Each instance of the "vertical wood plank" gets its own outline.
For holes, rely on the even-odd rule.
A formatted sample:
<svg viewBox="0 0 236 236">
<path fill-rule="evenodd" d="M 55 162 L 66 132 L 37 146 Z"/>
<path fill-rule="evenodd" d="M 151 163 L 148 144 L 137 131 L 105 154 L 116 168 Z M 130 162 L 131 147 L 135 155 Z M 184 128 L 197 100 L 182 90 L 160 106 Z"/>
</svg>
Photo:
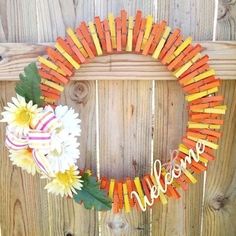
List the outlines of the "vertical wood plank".
<svg viewBox="0 0 236 236">
<path fill-rule="evenodd" d="M 226 235 L 231 236 L 236 235 L 236 228 L 234 220 L 236 217 L 236 173 L 235 175 L 236 163 L 235 159 L 236 153 L 236 139 L 235 135 L 236 131 L 236 81 L 224 81 L 219 93 L 223 94 L 224 98 L 224 102 L 227 106 L 227 111 L 224 117 L 224 124 L 222 130 L 223 135 L 219 144 L 219 149 L 216 153 L 216 159 L 212 165 L 209 165 L 207 173 L 203 217 L 203 235 L 216 236 Z M 236 1 L 223 1 L 219 1 L 216 32 L 216 40 L 236 40 L 236 35 L 235 29 L 236 25 Z"/>
<path fill-rule="evenodd" d="M 73 81 L 67 86 L 61 100 L 61 104 L 67 104 L 75 109 L 79 113 L 82 120 L 81 126 L 82 132 L 80 139 L 81 147 L 81 154 L 78 162 L 79 168 L 92 168 L 96 172 L 96 128 L 95 113 L 96 95 L 95 81 Z M 38 8 L 39 41 L 54 41 L 56 37 L 65 35 L 65 31 L 67 26 L 75 27 L 79 24 L 79 20 L 88 20 L 94 18 L 93 11 L 94 5 L 93 1 L 86 1 L 86 5 L 89 10 L 82 6 L 82 1 L 75 2 L 73 1 L 40 1 L 37 6 Z M 72 200 L 49 195 L 48 199 L 49 199 L 50 224 L 52 228 L 51 230 L 54 235 L 62 235 L 66 234 L 79 235 L 97 235 L 98 231 L 97 212 L 90 210 L 86 210 L 83 206 L 76 203 Z"/>
<path fill-rule="evenodd" d="M 98 88 L 99 114 L 99 134 L 100 164 L 100 170 L 101 176 L 105 175 L 110 178 L 114 177 L 118 179 L 124 178 L 128 176 L 133 177 L 136 175 L 138 176 L 150 171 L 151 157 L 151 124 L 152 108 L 151 104 L 152 90 L 152 81 L 128 81 L 128 77 L 123 81 L 98 81 Z M 101 214 L 101 235 L 150 235 L 150 211 L 148 210 L 144 213 L 133 211 L 129 214 L 121 213 L 115 215 L 111 212 Z M 129 1 L 114 1 L 108 1 L 108 5 L 103 8 L 104 1 L 96 1 L 96 5 L 100 7 L 96 9 L 96 15 L 101 15 L 104 19 L 110 11 L 116 16 L 118 15 L 121 9 L 128 9 L 128 13 L 134 15 L 137 6 Z M 144 2 L 142 6 L 147 6 Z"/>
<path fill-rule="evenodd" d="M 1 231 L 2 235 L 30 235 L 34 234 L 39 235 L 48 235 L 50 231 L 50 226 L 48 222 L 49 217 L 47 196 L 44 193 L 43 187 L 47 183 L 37 175 L 33 177 L 16 167 L 13 167 L 9 159 L 7 150 L 4 146 L 5 134 L 5 125 L 2 123 L 0 128 L 1 132 L 0 142 L 1 146 L 1 157 L 0 161 L 1 175 L 1 180 L 0 184 L 1 193 L 0 202 L 2 203 L 0 213 Z M 38 35 L 37 33 L 36 2 L 35 0 L 30 1 L 26 0 L 21 1 L 0 1 L 1 17 L 0 36 L 3 41 L 14 42 L 37 42 Z M 0 111 L 2 111 L 6 103 L 11 100 L 11 96 L 15 96 L 15 82 L 0 82 L 1 100 L 1 106 Z M 45 221 L 42 221 L 42 216 L 45 217 Z"/>
<path fill-rule="evenodd" d="M 160 159 L 163 163 L 170 159 L 169 151 L 177 149 L 186 128 L 186 105 L 183 93 L 179 85 L 174 81 L 155 81 L 155 110 L 154 133 L 154 159 Z M 187 192 L 180 191 L 181 199 L 177 201 L 170 199 L 165 207 L 159 203 L 153 209 L 152 232 L 156 235 L 200 235 L 201 231 L 201 224 L 204 178 L 203 174 L 197 177 L 197 184 L 190 186 Z M 156 15 L 158 20 L 166 19 L 169 24 L 172 28 L 179 27 L 185 36 L 192 36 L 194 40 L 205 40 L 212 39 L 213 33 L 213 26 L 214 12 L 213 1 L 191 1 L 185 2 L 177 0 L 171 1 L 164 1 L 157 4 L 157 13 Z"/>
</svg>

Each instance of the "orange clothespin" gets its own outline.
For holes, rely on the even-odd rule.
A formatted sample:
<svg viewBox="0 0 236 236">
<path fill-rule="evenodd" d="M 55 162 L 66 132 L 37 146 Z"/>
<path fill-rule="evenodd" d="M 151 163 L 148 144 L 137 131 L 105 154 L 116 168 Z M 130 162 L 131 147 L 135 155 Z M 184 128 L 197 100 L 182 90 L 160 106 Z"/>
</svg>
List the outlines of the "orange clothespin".
<svg viewBox="0 0 236 236">
<path fill-rule="evenodd" d="M 132 180 L 128 177 L 127 176 L 126 181 L 128 193 L 129 202 L 131 207 L 134 207 L 135 203 L 133 198 L 131 198 L 131 192 L 133 191 L 132 184 Z"/>
<path fill-rule="evenodd" d="M 113 51 L 112 48 L 111 36 L 110 33 L 108 21 L 107 19 L 104 19 L 103 24 L 104 25 L 105 37 L 106 45 L 107 53 L 111 53 Z"/>
<path fill-rule="evenodd" d="M 198 69 L 204 65 L 207 64 L 208 60 L 209 60 L 209 56 L 207 55 L 205 55 L 196 62 L 181 75 L 180 78 L 182 78 L 189 74 L 190 73 Z"/>
<path fill-rule="evenodd" d="M 144 31 L 146 23 L 146 19 L 144 18 L 143 17 L 141 24 L 140 30 L 138 36 L 135 47 L 135 52 L 138 53 L 140 52 L 143 38 L 144 34 Z"/>
<path fill-rule="evenodd" d="M 152 42 L 152 44 L 149 51 L 149 54 L 153 54 L 156 48 L 159 43 L 164 32 L 167 24 L 166 21 L 161 21 L 159 25 L 159 28 Z"/>
<path fill-rule="evenodd" d="M 178 29 L 175 29 L 171 35 L 170 35 L 165 44 L 160 54 L 160 59 L 164 59 L 163 58 L 167 52 L 168 50 L 169 52 L 169 50 L 174 43 L 178 37 L 180 33 L 180 29 L 176 28 Z"/>
<path fill-rule="evenodd" d="M 108 181 L 107 177 L 102 177 L 101 180 L 100 184 L 100 188 L 104 190 L 108 193 L 109 189 L 109 179 Z"/>
<path fill-rule="evenodd" d="M 119 199 L 119 208 L 122 209 L 124 204 L 123 189 L 123 182 L 122 181 L 118 181 L 117 184 L 118 193 Z"/>
<path fill-rule="evenodd" d="M 94 19 L 94 21 L 96 28 L 99 39 L 102 47 L 104 53 L 106 50 L 106 45 L 105 36 L 102 23 L 99 16 L 96 16 Z"/>
<path fill-rule="evenodd" d="M 117 47 L 117 51 L 120 52 L 122 51 L 122 30 L 121 32 L 122 28 L 121 21 L 120 17 L 118 17 L 115 19 L 116 25 L 116 35 Z M 126 41 L 126 36 L 125 38 L 125 43 Z"/>
<path fill-rule="evenodd" d="M 41 69 L 38 70 L 38 72 L 41 78 L 44 78 L 52 81 L 59 84 L 64 84 L 64 82 L 63 82 L 57 78 L 53 76 L 46 71 L 41 68 Z"/>
<path fill-rule="evenodd" d="M 127 41 L 127 12 L 125 10 L 121 10 L 121 44 L 123 49 L 127 48 L 126 47 Z"/>
<path fill-rule="evenodd" d="M 178 80 L 181 85 L 186 83 L 194 77 L 198 75 L 199 74 L 200 74 L 209 69 L 209 65 L 208 64 L 204 64 L 204 65 L 200 67 L 192 72 L 191 72 Z"/>
<path fill-rule="evenodd" d="M 69 37 L 67 37 L 66 41 L 68 42 L 71 48 L 75 54 L 78 58 L 79 59 L 79 63 L 84 63 L 86 59 L 85 58 L 81 52 L 80 51 L 78 47 L 74 44 L 73 40 Z"/>
<path fill-rule="evenodd" d="M 169 63 L 166 61 L 167 64 L 169 64 L 167 67 L 169 71 L 175 70 L 179 67 L 177 67 L 178 64 L 185 56 L 186 55 L 192 50 L 193 46 L 191 45 L 189 45 L 189 46 L 185 48 L 183 52 L 178 56 L 176 57 Z"/>
<path fill-rule="evenodd" d="M 179 64 L 175 67 L 180 67 L 185 63 L 190 60 L 196 55 L 201 52 L 203 48 L 202 47 L 200 44 L 196 44 L 198 45 L 194 46 L 192 50 L 186 55 L 185 56 L 181 62 L 179 62 Z"/>
<path fill-rule="evenodd" d="M 161 61 L 163 65 L 167 64 L 167 58 L 169 58 L 169 56 L 173 54 L 173 53 L 180 44 L 182 41 L 182 35 L 179 35 L 175 41 L 174 42 L 170 49 L 169 49 L 163 57 Z"/>
<path fill-rule="evenodd" d="M 52 93 L 45 91 L 42 90 L 41 92 L 42 96 L 48 98 L 52 99 L 56 101 L 57 100 L 60 98 L 60 95 Z"/>
<path fill-rule="evenodd" d="M 94 54 L 85 38 L 80 29 L 81 28 L 77 28 L 76 31 L 76 33 L 83 46 L 86 51 L 88 55 L 91 59 L 95 58 L 95 54 Z"/>
<path fill-rule="evenodd" d="M 60 53 L 56 50 L 50 47 L 46 47 L 46 51 L 49 57 L 52 61 L 57 62 L 59 61 L 62 62 L 65 67 L 67 67 L 73 74 L 73 67 Z"/>
<path fill-rule="evenodd" d="M 146 182 L 144 178 L 144 176 L 141 180 L 141 182 L 144 193 L 148 199 L 150 203 L 152 200 L 150 195 L 150 191 Z"/>
<path fill-rule="evenodd" d="M 85 22 L 83 22 L 85 21 L 81 22 L 79 29 L 80 29 L 82 34 L 87 42 L 94 55 L 96 55 L 96 48 L 93 42 L 92 37 Z"/>
<path fill-rule="evenodd" d="M 60 96 L 61 92 L 60 94 L 60 91 L 57 90 L 46 85 L 42 84 L 40 84 L 40 88 L 42 92 L 43 91 L 54 94 L 58 96 Z"/>
<path fill-rule="evenodd" d="M 150 48 L 153 42 L 154 38 L 157 33 L 159 28 L 159 24 L 157 23 L 155 24 L 154 25 L 152 29 L 152 31 L 149 38 L 148 38 L 147 42 L 144 47 L 143 50 L 142 54 L 144 55 L 148 55 L 149 51 Z"/>
<path fill-rule="evenodd" d="M 117 185 L 114 190 L 113 202 L 112 207 L 113 213 L 115 213 L 115 214 L 119 212 L 120 211 L 119 204 L 119 197 L 117 187 Z"/>
<path fill-rule="evenodd" d="M 136 43 L 138 37 L 139 31 L 141 25 L 142 17 L 142 13 L 139 9 L 136 13 L 135 20 L 135 22 L 133 30 L 133 44 L 135 47 Z"/>
</svg>

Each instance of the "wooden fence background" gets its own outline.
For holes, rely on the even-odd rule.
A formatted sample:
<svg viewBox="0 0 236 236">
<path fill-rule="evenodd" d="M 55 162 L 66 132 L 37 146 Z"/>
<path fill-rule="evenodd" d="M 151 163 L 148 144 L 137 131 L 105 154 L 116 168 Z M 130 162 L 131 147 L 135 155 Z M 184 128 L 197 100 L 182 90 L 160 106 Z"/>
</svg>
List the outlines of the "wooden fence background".
<svg viewBox="0 0 236 236">
<path fill-rule="evenodd" d="M 98 214 L 92 210 L 88 211 L 72 201 L 48 195 L 44 188 L 45 182 L 37 176 L 33 177 L 12 166 L 9 160 L 6 148 L 4 146 L 4 125 L 0 124 L 0 236 L 15 236 L 82 235 L 132 235 L 231 236 L 236 235 L 236 136 L 236 46 L 235 42 L 216 42 L 220 40 L 236 40 L 236 0 L 142 0 L 135 1 L 127 0 L 83 0 L 0 0 L 0 111 L 14 94 L 15 81 L 25 65 L 43 53 L 44 46 L 39 44 L 53 42 L 58 35 L 64 36 L 66 26 L 76 27 L 81 20 L 91 21 L 96 14 L 104 18 L 110 11 L 117 15 L 122 8 L 126 9 L 130 15 L 134 15 L 137 9 L 141 9 L 145 15 L 152 14 L 156 20 L 166 19 L 171 27 L 181 27 L 185 35 L 192 35 L 194 40 L 203 41 L 212 58 L 211 63 L 223 79 L 221 91 L 224 95 L 228 108 L 223 129 L 223 133 L 216 161 L 211 163 L 207 172 L 198 177 L 198 183 L 190 188 L 179 201 L 170 200 L 167 206 L 158 205 L 144 213 L 119 214 L 114 216 L 111 212 Z M 152 157 L 167 161 L 169 150 L 177 147 L 186 125 L 184 97 L 179 86 L 160 64 L 141 56 L 117 55 L 100 58 L 82 68 L 67 88 L 61 102 L 74 107 L 81 115 L 82 121 L 81 154 L 80 165 L 95 169 L 99 168 L 101 174 L 117 177 L 138 175 L 150 170 Z M 96 131 L 96 101 L 98 105 L 99 132 Z"/>
</svg>

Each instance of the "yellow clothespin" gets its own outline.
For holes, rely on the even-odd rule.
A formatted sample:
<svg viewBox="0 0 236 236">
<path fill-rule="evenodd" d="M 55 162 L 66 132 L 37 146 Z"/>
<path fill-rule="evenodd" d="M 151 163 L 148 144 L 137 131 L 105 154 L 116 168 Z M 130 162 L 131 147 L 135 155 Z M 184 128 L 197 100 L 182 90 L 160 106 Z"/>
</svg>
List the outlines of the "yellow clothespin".
<svg viewBox="0 0 236 236">
<path fill-rule="evenodd" d="M 183 168 L 182 169 L 183 173 L 187 176 L 190 181 L 194 184 L 198 181 L 196 179 L 187 169 Z"/>
<path fill-rule="evenodd" d="M 213 69 L 209 69 L 211 70 L 208 70 L 194 77 L 190 80 L 188 82 L 184 83 L 184 87 L 185 86 L 192 83 L 196 82 L 211 76 L 215 75 L 215 70 Z"/>
<path fill-rule="evenodd" d="M 208 124 L 204 123 L 190 122 L 189 120 L 188 124 L 188 128 L 193 129 L 220 129 L 221 126 L 220 125 Z"/>
<path fill-rule="evenodd" d="M 153 20 L 153 17 L 149 15 L 148 17 L 147 15 L 146 22 L 146 23 L 144 35 L 142 42 L 141 49 L 143 50 L 145 45 L 146 45 L 147 42 L 151 32 Z"/>
<path fill-rule="evenodd" d="M 135 177 L 134 182 L 138 193 L 142 204 L 144 207 L 144 195 L 141 184 L 139 177 Z"/>
<path fill-rule="evenodd" d="M 212 108 L 208 108 L 196 110 L 193 110 L 193 112 L 200 112 L 205 113 L 220 114 L 225 114 L 227 108 L 226 105 L 221 105 L 223 106 L 216 106 Z"/>
<path fill-rule="evenodd" d="M 170 33 L 171 29 L 171 28 L 167 26 L 160 41 L 155 50 L 153 54 L 152 53 L 152 57 L 155 59 L 159 59 L 158 58 L 163 47 Z"/>
<path fill-rule="evenodd" d="M 128 213 L 131 211 L 130 203 L 129 202 L 128 191 L 126 183 L 123 183 L 123 188 L 124 200 L 125 212 Z"/>
<path fill-rule="evenodd" d="M 201 55 L 199 52 L 198 54 L 197 54 L 189 61 L 181 67 L 175 71 L 173 73 L 174 76 L 178 78 L 191 66 L 199 59 L 200 59 Z"/>
<path fill-rule="evenodd" d="M 133 33 L 133 28 L 134 26 L 133 21 L 133 17 L 131 16 L 129 16 L 128 29 L 128 36 L 127 40 L 126 51 L 127 51 L 131 52 L 132 50 Z"/>
<path fill-rule="evenodd" d="M 116 38 L 116 34 L 115 23 L 113 14 L 110 13 L 108 16 L 108 19 L 111 36 L 112 46 L 113 49 L 117 48 Z"/>
<path fill-rule="evenodd" d="M 181 144 L 180 143 L 178 150 L 183 153 L 186 154 L 187 157 L 189 154 L 189 150 L 185 145 Z M 201 156 L 199 156 L 199 160 L 204 163 L 207 163 L 208 161 L 208 160 Z"/>
<path fill-rule="evenodd" d="M 185 96 L 186 100 L 189 102 L 195 100 L 199 98 L 201 98 L 210 94 L 214 93 L 218 91 L 218 87 L 214 87 L 214 88 L 200 92 Z"/>
<path fill-rule="evenodd" d="M 78 38 L 74 32 L 71 28 L 67 28 L 67 33 L 71 38 L 74 43 L 78 48 L 84 57 L 87 58 L 88 56 L 87 52 L 86 52 Z"/>
<path fill-rule="evenodd" d="M 89 26 L 90 32 L 92 36 L 94 44 L 95 44 L 96 50 L 98 55 L 102 55 L 103 54 L 99 40 L 97 34 L 95 27 L 92 21 L 91 23 L 90 21 Z"/>
<path fill-rule="evenodd" d="M 57 90 L 61 92 L 64 90 L 64 87 L 60 85 L 46 79 L 42 78 L 41 79 L 41 83 L 46 85 Z"/>
<path fill-rule="evenodd" d="M 115 179 L 111 179 L 110 181 L 109 190 L 109 194 L 108 194 L 111 199 L 113 199 L 113 196 L 115 184 Z"/>
<path fill-rule="evenodd" d="M 80 64 L 75 61 L 60 45 L 59 43 L 56 43 L 55 46 L 58 51 L 64 56 L 69 63 L 71 63 L 71 64 L 75 69 L 79 69 L 80 68 Z"/>
<path fill-rule="evenodd" d="M 167 60 L 167 64 L 168 64 L 175 58 L 179 55 L 180 55 L 181 52 L 188 46 L 192 43 L 192 38 L 190 37 L 188 37 L 174 52 Z"/>
<path fill-rule="evenodd" d="M 217 150 L 219 145 L 209 141 L 201 139 L 201 143 L 205 144 L 204 145 L 216 150 L 216 148 Z M 191 136 L 188 136 L 188 138 L 192 140 L 197 142 L 199 139 Z"/>
<path fill-rule="evenodd" d="M 64 76 L 66 76 L 66 75 L 63 70 L 60 69 L 57 65 L 43 57 L 39 56 L 38 59 L 39 62 L 43 64 L 56 71 Z"/>
<path fill-rule="evenodd" d="M 159 190 L 159 194 L 160 200 L 163 205 L 167 204 L 168 202 L 167 198 L 163 192 Z M 155 179 L 153 175 L 150 175 L 150 177 L 153 183 L 158 187 L 158 186 Z"/>
</svg>

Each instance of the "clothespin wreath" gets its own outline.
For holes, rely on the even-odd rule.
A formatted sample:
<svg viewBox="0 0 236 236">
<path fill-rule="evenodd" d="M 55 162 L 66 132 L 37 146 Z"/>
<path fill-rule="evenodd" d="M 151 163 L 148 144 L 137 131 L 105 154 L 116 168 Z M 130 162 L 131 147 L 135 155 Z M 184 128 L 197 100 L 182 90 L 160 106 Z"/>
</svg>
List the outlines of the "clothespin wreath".
<svg viewBox="0 0 236 236">
<path fill-rule="evenodd" d="M 20 76 L 20 83 L 16 86 L 17 98 L 13 98 L 13 104 L 3 115 L 11 111 L 11 107 L 26 106 L 21 111 L 28 110 L 20 122 L 24 122 L 24 117 L 32 120 L 27 128 L 17 127 L 17 131 L 23 131 L 16 134 L 8 126 L 6 130 L 6 144 L 12 156 L 20 150 L 32 156 L 34 170 L 53 181 L 46 186 L 49 192 L 71 197 L 77 202 L 83 202 L 87 209 L 93 208 L 97 210 L 111 210 L 115 213 L 124 211 L 128 213 L 135 209 L 144 211 L 155 204 L 167 204 L 169 198 L 180 199 L 179 189 L 187 190 L 189 184 L 197 182 L 196 174 L 200 174 L 207 170 L 208 163 L 215 159 L 213 151 L 219 149 L 219 140 L 222 135 L 221 128 L 224 122 L 222 118 L 226 111 L 226 107 L 223 103 L 223 96 L 217 94 L 220 86 L 220 80 L 216 75 L 216 71 L 209 65 L 209 56 L 202 54 L 203 47 L 198 43 L 194 45 L 191 37 L 184 37 L 179 28 L 172 30 L 165 21 L 153 22 L 153 16 L 145 16 L 139 10 L 134 17 L 128 15 L 123 9 L 117 17 L 110 13 L 105 20 L 96 15 L 93 22 L 81 22 L 76 29 L 68 28 L 66 37 L 57 37 L 55 47 L 46 47 L 46 55 L 38 57 L 39 67 L 31 63 L 25 70 L 25 74 Z M 155 60 L 159 60 L 176 78 L 183 90 L 187 103 L 188 119 L 186 132 L 173 156 L 172 152 L 170 162 L 162 163 L 157 158 L 153 164 L 153 171 L 142 176 L 128 177 L 122 179 L 109 178 L 103 175 L 99 180 L 94 176 L 91 170 L 79 170 L 75 160 L 71 160 L 71 166 L 66 165 L 68 160 L 62 158 L 60 164 L 53 166 L 50 157 L 50 148 L 55 147 L 54 155 L 60 155 L 61 151 L 54 142 L 55 136 L 63 130 L 60 139 L 66 133 L 66 129 L 74 125 L 76 132 L 80 130 L 78 115 L 74 110 L 68 107 L 57 106 L 61 94 L 75 72 L 86 63 L 98 56 L 108 55 L 115 53 L 131 53 L 149 55 Z M 68 137 L 72 150 L 79 155 L 79 149 L 75 139 L 70 140 L 70 136 L 80 136 L 70 129 Z M 68 123 L 62 124 L 69 113 L 71 116 Z M 35 91 L 25 91 L 31 87 Z M 42 108 L 37 110 L 37 105 Z M 29 116 L 30 112 L 36 113 Z M 60 186 L 64 187 L 57 191 Z M 56 183 L 60 183 L 57 187 Z"/>
</svg>

